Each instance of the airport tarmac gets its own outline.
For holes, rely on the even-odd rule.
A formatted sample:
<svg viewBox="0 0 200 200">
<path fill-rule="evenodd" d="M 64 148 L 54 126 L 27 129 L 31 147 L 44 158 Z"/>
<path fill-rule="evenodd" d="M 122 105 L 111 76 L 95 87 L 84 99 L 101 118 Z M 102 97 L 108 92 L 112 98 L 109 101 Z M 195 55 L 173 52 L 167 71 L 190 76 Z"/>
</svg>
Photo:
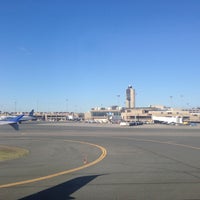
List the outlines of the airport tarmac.
<svg viewBox="0 0 200 200">
<path fill-rule="evenodd" d="M 170 200 L 174 199 L 195 200 L 200 199 L 200 127 L 156 125 L 145 125 L 134 127 L 121 127 L 117 125 L 88 124 L 78 123 L 43 123 L 32 122 L 21 124 L 19 131 L 15 131 L 9 126 L 0 126 L 0 145 L 4 145 L 20 147 L 29 150 L 29 155 L 17 159 L 8 161 L 0 162 L 0 200 L 43 200 L 92 199 L 100 199 L 117 200 L 121 199 L 158 200 Z"/>
</svg>

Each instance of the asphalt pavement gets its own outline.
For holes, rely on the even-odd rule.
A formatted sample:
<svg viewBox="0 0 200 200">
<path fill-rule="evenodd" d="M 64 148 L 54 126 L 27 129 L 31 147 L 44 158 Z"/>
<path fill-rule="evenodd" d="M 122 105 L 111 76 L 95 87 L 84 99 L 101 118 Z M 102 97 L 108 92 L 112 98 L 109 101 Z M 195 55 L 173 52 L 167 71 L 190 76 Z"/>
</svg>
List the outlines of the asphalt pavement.
<svg viewBox="0 0 200 200">
<path fill-rule="evenodd" d="M 195 200 L 200 199 L 200 127 L 156 125 L 145 125 L 134 127 L 121 127 L 117 125 L 88 124 L 80 123 L 43 123 L 32 122 L 21 124 L 19 131 L 14 131 L 10 126 L 0 126 L 0 144 L 21 147 L 29 150 L 29 154 L 21 158 L 8 161 L 0 162 L 0 199 L 3 200 L 43 200 L 92 199 L 101 199 L 116 200 L 120 199 L 159 200 L 170 200 L 174 199 Z"/>
</svg>

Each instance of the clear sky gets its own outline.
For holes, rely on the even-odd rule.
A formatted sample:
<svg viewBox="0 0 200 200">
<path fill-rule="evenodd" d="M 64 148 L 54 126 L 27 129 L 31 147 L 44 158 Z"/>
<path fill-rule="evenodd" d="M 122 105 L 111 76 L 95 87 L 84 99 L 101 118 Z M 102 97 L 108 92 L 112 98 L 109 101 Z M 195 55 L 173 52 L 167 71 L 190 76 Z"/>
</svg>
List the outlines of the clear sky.
<svg viewBox="0 0 200 200">
<path fill-rule="evenodd" d="M 136 89 L 136 106 L 161 105 L 179 107 L 196 107 L 200 105 L 200 0 L 194 0 L 16 0 L 0 0 L 0 72 L 1 77 L 0 110 L 5 111 L 28 111 L 33 108 L 38 111 L 88 111 L 93 107 L 101 106 L 106 107 L 118 104 L 125 106 L 125 91 L 129 84 Z"/>
</svg>

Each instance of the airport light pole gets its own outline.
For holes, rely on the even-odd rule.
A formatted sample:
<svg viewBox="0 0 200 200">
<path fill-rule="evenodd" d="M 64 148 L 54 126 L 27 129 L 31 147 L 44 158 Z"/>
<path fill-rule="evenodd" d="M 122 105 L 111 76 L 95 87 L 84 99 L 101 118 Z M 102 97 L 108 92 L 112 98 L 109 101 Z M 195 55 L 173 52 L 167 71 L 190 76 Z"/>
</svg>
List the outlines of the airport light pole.
<svg viewBox="0 0 200 200">
<path fill-rule="evenodd" d="M 170 101 L 171 105 L 171 109 L 172 109 L 173 103 L 173 96 L 170 96 L 171 103 Z"/>
<path fill-rule="evenodd" d="M 184 105 L 183 104 L 183 97 L 185 97 L 181 94 L 180 96 L 181 100 L 180 106 L 183 110 Z"/>
<path fill-rule="evenodd" d="M 66 114 L 67 116 L 68 108 L 68 99 L 66 99 Z"/>
<path fill-rule="evenodd" d="M 16 111 L 17 103 L 15 99 L 14 104 L 14 109 L 16 115 Z"/>
<path fill-rule="evenodd" d="M 36 112 L 38 112 L 39 107 L 39 103 L 37 99 L 36 104 L 36 110 L 37 108 Z"/>
<path fill-rule="evenodd" d="M 120 102 L 119 104 L 120 95 L 117 95 L 117 100 L 118 112 L 118 118 L 119 116 L 119 110 L 120 104 L 119 106 Z"/>
</svg>

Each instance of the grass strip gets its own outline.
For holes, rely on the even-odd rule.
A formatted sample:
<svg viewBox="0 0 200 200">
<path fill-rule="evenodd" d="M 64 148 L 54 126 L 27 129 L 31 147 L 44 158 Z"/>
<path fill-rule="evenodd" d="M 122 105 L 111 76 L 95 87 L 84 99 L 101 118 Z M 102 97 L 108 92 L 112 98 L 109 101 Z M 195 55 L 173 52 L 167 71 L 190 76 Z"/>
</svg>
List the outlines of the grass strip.
<svg viewBox="0 0 200 200">
<path fill-rule="evenodd" d="M 8 160 L 15 159 L 19 158 L 28 154 L 30 152 L 26 149 L 21 148 L 17 147 L 9 146 L 0 145 L 0 162 Z"/>
</svg>

